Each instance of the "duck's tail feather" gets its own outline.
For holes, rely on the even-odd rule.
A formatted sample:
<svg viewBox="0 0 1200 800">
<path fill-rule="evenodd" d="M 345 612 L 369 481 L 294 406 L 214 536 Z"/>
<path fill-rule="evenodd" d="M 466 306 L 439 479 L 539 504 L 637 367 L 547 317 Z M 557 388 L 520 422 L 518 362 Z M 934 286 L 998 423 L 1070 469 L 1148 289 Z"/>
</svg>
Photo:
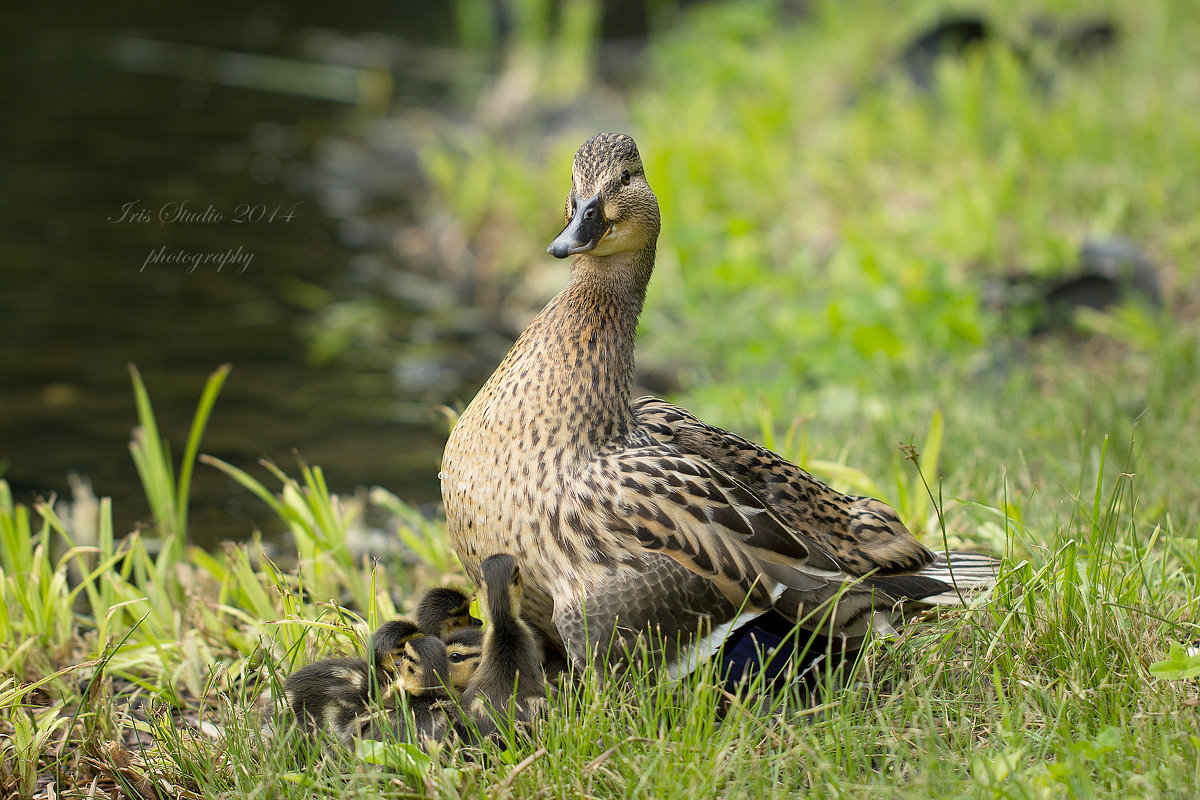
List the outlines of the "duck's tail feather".
<svg viewBox="0 0 1200 800">
<path fill-rule="evenodd" d="M 672 677 L 684 676 L 709 657 L 716 656 L 726 677 L 738 682 L 761 669 L 772 684 L 785 672 L 793 678 L 804 675 L 820 661 L 831 641 L 843 658 L 856 653 L 868 637 L 897 635 L 893 623 L 899 623 L 915 605 L 959 605 L 969 600 L 971 596 L 995 584 L 1002 560 L 988 555 L 957 552 L 939 552 L 928 566 L 916 572 L 893 575 L 871 575 L 848 584 L 833 584 L 776 564 L 768 564 L 765 571 L 775 583 L 772 610 L 746 610 L 691 645 L 688 657 L 679 659 L 671 670 Z M 775 667 L 767 666 L 768 655 Z"/>
<path fill-rule="evenodd" d="M 908 595 L 908 599 L 915 600 L 928 605 L 960 605 L 972 595 L 992 587 L 996 582 L 1002 562 L 1000 558 L 984 554 L 951 551 L 936 552 L 934 562 L 908 577 L 941 583 L 944 587 L 943 591 L 930 593 L 922 596 Z"/>
<path fill-rule="evenodd" d="M 920 600 L 924 598 L 941 594 L 952 588 L 943 580 L 918 573 L 909 574 L 882 576 L 871 576 L 863 579 L 863 584 L 883 591 L 892 598 L 911 601 Z"/>
</svg>

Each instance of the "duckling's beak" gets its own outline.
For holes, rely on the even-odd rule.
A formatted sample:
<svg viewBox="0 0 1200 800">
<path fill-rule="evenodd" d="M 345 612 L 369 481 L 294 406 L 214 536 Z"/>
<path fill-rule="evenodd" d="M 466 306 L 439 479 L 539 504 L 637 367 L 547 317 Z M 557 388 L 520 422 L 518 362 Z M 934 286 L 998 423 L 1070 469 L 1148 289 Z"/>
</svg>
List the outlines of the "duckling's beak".
<svg viewBox="0 0 1200 800">
<path fill-rule="evenodd" d="M 602 211 L 600 193 L 590 198 L 581 199 L 576 196 L 575 213 L 563 230 L 547 248 L 547 252 L 557 258 L 564 258 L 570 255 L 582 253 L 592 250 L 609 230 L 610 226 Z"/>
</svg>

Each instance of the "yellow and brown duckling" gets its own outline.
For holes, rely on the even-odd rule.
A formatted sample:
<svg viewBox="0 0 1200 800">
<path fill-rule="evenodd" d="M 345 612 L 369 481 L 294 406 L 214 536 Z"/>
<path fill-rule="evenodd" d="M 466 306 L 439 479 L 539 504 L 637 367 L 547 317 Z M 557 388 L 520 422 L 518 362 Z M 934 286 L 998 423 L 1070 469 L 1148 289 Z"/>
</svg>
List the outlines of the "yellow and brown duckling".
<svg viewBox="0 0 1200 800">
<path fill-rule="evenodd" d="M 483 623 L 471 614 L 470 609 L 473 598 L 469 593 L 453 587 L 436 587 L 427 590 L 419 601 L 415 614 L 417 623 L 425 633 L 436 636 L 444 640 L 452 633 L 461 629 L 477 628 Z"/>
<path fill-rule="evenodd" d="M 383 625 L 372 635 L 369 649 L 373 660 L 350 657 L 335 657 L 312 663 L 298 670 L 288 677 L 284 685 L 287 703 L 297 721 L 310 733 L 326 729 L 346 744 L 359 736 L 372 707 L 392 694 L 406 664 L 405 651 L 411 640 L 424 635 L 415 623 L 405 620 L 396 620 Z"/>
<path fill-rule="evenodd" d="M 411 742 L 440 741 L 450 734 L 457 719 L 452 692 L 452 676 L 445 643 L 438 637 L 419 632 L 416 636 L 406 639 L 395 660 L 395 692 L 388 696 L 383 706 L 373 709 L 369 719 L 361 728 L 361 735 L 366 738 L 379 739 L 397 737 Z"/>
<path fill-rule="evenodd" d="M 484 560 L 480 566 L 481 584 L 488 624 L 483 633 L 482 654 L 472 677 L 462 693 L 461 706 L 474 722 L 482 736 L 489 736 L 508 721 L 530 722 L 545 709 L 546 686 L 541 657 L 541 649 L 533 631 L 521 617 L 522 578 L 515 559 L 509 554 L 496 554 Z"/>
<path fill-rule="evenodd" d="M 888 628 L 891 608 L 899 602 L 989 583 L 997 566 L 993 559 L 956 554 L 953 575 L 906 528 L 894 510 L 878 500 L 839 493 L 768 449 L 707 423 L 660 399 L 631 397 L 636 327 L 655 259 L 661 216 L 635 142 L 623 134 L 599 134 L 587 140 L 575 155 L 563 229 L 547 250 L 556 257 L 574 256 L 568 284 L 535 318 L 459 419 L 447 443 L 442 465 L 442 491 L 450 538 L 467 571 L 478 583 L 488 556 L 508 552 L 519 558 L 526 587 L 520 610 L 548 647 L 582 664 L 596 653 L 614 662 L 660 636 L 651 652 L 677 671 L 716 650 L 742 624 L 767 611 L 844 640 L 861 639 L 874 628 Z"/>
<path fill-rule="evenodd" d="M 485 636 L 484 631 L 476 626 L 472 628 L 461 628 L 450 633 L 444 638 L 452 685 L 459 692 L 464 691 L 481 663 Z"/>
<path fill-rule="evenodd" d="M 368 644 L 368 650 L 372 656 L 381 698 L 385 697 L 391 692 L 401 689 L 406 671 L 412 671 L 411 662 L 412 644 L 426 636 L 419 625 L 410 620 L 401 618 L 384 623 L 374 631 Z"/>
</svg>

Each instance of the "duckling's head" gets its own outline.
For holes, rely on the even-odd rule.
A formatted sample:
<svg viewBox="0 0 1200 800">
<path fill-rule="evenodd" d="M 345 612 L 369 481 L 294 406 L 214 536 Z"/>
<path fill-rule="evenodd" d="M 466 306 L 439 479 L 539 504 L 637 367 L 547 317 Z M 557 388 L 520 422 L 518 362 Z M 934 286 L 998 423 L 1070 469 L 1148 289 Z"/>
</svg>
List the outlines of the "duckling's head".
<svg viewBox="0 0 1200 800">
<path fill-rule="evenodd" d="M 417 696 L 428 693 L 443 692 L 452 682 L 451 672 L 447 658 L 447 648 L 442 640 L 434 636 L 422 634 L 407 640 L 404 645 L 403 652 L 397 662 L 398 666 L 397 686 L 408 695 Z"/>
<path fill-rule="evenodd" d="M 496 554 L 484 560 L 480 566 L 480 570 L 488 614 L 493 625 L 518 619 L 520 614 L 522 591 L 522 578 L 514 557 L 508 554 Z"/>
<path fill-rule="evenodd" d="M 478 668 L 483 654 L 484 632 L 479 628 L 461 628 L 448 635 L 445 639 L 447 661 L 453 686 L 460 691 L 466 687 Z"/>
<path fill-rule="evenodd" d="M 449 587 L 438 587 L 426 591 L 419 603 L 416 610 L 417 623 L 424 632 L 445 639 L 450 633 L 459 629 L 477 627 L 483 623 L 470 614 L 472 596 L 458 589 Z"/>
<path fill-rule="evenodd" d="M 396 619 L 383 624 L 372 634 L 368 649 L 373 657 L 375 670 L 380 674 L 395 675 L 398 670 L 398 662 L 403 656 L 406 644 L 412 639 L 423 635 L 422 631 L 416 623 L 405 619 Z"/>
<path fill-rule="evenodd" d="M 660 228 L 660 213 L 656 197 L 647 182 L 636 143 L 627 134 L 601 133 L 590 137 L 574 156 L 572 188 L 567 200 L 565 214 L 566 226 L 546 250 L 557 258 L 586 253 L 596 257 L 638 252 L 654 247 Z"/>
</svg>

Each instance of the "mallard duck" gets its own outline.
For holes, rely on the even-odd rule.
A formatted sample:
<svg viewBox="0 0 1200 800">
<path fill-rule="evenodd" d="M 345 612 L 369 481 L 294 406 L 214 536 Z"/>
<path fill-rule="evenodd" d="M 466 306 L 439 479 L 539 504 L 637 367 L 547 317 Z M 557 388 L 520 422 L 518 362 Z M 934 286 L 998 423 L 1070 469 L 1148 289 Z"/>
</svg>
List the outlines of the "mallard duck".
<svg viewBox="0 0 1200 800">
<path fill-rule="evenodd" d="M 400 671 L 405 662 L 405 655 L 411 642 L 424 636 L 422 629 L 412 620 L 400 618 L 384 623 L 373 632 L 368 643 L 368 652 L 372 654 L 374 668 L 377 674 L 376 682 L 383 689 L 389 688 L 388 681 L 393 685 L 400 680 Z"/>
<path fill-rule="evenodd" d="M 401 676 L 405 650 L 411 640 L 422 635 L 416 624 L 406 620 L 396 620 L 384 624 L 373 633 L 368 649 L 372 654 L 372 661 L 353 657 L 328 658 L 302 667 L 287 678 L 284 685 L 285 697 L 296 720 L 310 732 L 326 729 L 347 744 L 359 735 L 373 704 L 392 695 Z"/>
<path fill-rule="evenodd" d="M 575 155 L 563 229 L 547 250 L 557 258 L 574 257 L 567 285 L 535 318 L 460 417 L 445 447 L 441 477 L 450 540 L 469 574 L 478 581 L 489 555 L 512 552 L 526 581 L 521 614 L 538 632 L 546 646 L 581 664 L 596 656 L 616 664 L 639 652 L 653 654 L 676 671 L 713 652 L 744 623 L 770 610 L 811 630 L 849 639 L 890 627 L 889 612 L 902 599 L 943 594 L 953 589 L 932 553 L 909 532 L 893 509 L 878 500 L 839 493 L 778 455 L 658 398 L 631 399 L 636 327 L 655 259 L 661 216 L 634 140 L 624 134 L 599 134 L 587 140 Z M 958 556 L 957 586 L 987 582 L 996 566 L 991 559 Z"/>
<path fill-rule="evenodd" d="M 480 580 L 488 623 L 484 631 L 482 654 L 478 666 L 462 694 L 461 706 L 473 720 L 482 736 L 488 736 L 497 730 L 501 720 L 532 721 L 544 707 L 546 696 L 545 679 L 541 661 L 541 650 L 532 630 L 521 617 L 522 578 L 515 559 L 509 554 L 495 554 L 484 560 L 480 566 Z"/>
<path fill-rule="evenodd" d="M 326 729 L 344 743 L 349 743 L 358 735 L 363 717 L 369 710 L 371 693 L 371 671 L 367 660 L 356 658 L 330 658 L 307 665 L 290 675 L 285 682 L 285 694 L 288 705 L 300 727 L 312 733 Z"/>
<path fill-rule="evenodd" d="M 483 641 L 482 622 L 469 612 L 474 596 L 460 589 L 451 587 L 436 587 L 426 591 L 419 602 L 416 611 L 416 618 L 423 631 L 442 639 L 446 646 L 446 654 L 452 686 L 459 691 L 463 690 L 474 673 L 481 657 Z"/>
<path fill-rule="evenodd" d="M 471 595 L 459 589 L 451 587 L 435 587 L 426 591 L 419 602 L 415 613 L 418 624 L 425 633 L 436 636 L 444 640 L 453 632 L 462 629 L 481 626 L 481 621 L 470 613 Z"/>
<path fill-rule="evenodd" d="M 451 674 L 445 643 L 436 636 L 420 633 L 404 641 L 402 651 L 395 658 L 396 691 L 384 707 L 375 709 L 359 728 L 364 738 L 380 739 L 395 737 L 414 742 L 439 741 L 451 734 L 458 718 L 454 711 L 454 702 L 451 696 Z"/>
<path fill-rule="evenodd" d="M 452 685 L 456 690 L 462 691 L 466 688 L 482 660 L 484 633 L 480 628 L 471 628 L 461 628 L 450 633 L 444 638 Z"/>
</svg>

